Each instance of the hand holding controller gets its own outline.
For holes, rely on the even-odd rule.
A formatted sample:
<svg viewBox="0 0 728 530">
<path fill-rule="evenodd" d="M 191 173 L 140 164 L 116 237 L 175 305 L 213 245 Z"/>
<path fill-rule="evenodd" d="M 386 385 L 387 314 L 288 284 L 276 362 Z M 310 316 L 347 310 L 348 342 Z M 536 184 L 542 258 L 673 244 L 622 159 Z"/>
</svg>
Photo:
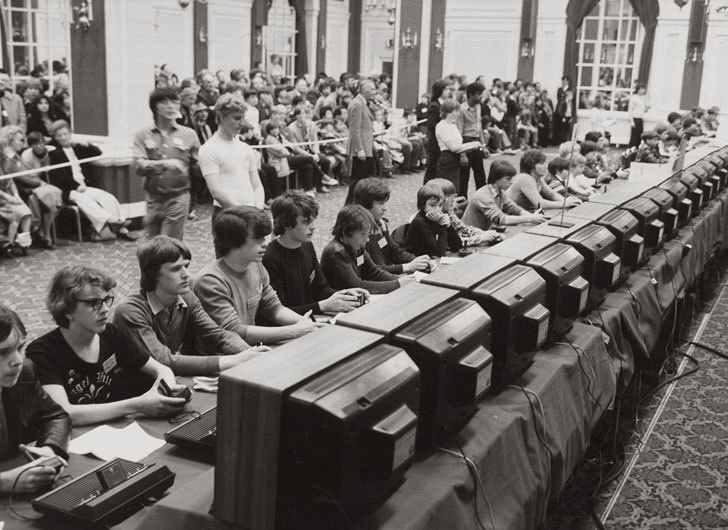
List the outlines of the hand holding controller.
<svg viewBox="0 0 728 530">
<path fill-rule="evenodd" d="M 190 401 L 192 397 L 192 393 L 189 387 L 185 386 L 182 386 L 174 390 L 170 387 L 164 379 L 160 379 L 159 385 L 158 389 L 161 394 L 168 397 L 179 398 L 183 398 L 186 402 Z"/>
</svg>

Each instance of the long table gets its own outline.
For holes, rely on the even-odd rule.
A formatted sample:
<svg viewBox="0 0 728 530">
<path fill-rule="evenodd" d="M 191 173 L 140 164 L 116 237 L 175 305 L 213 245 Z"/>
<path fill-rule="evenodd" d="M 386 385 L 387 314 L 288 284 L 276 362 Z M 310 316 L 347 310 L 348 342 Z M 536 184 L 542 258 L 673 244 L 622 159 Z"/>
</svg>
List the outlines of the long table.
<svg viewBox="0 0 728 530">
<path fill-rule="evenodd" d="M 469 424 L 443 450 L 461 451 L 477 465 L 484 488 L 477 487 L 463 459 L 438 449 L 418 457 L 405 474 L 405 481 L 384 504 L 357 525 L 359 529 L 390 528 L 476 528 L 476 512 L 488 528 L 491 516 L 497 529 L 537 528 L 549 501 L 555 498 L 583 455 L 593 427 L 633 375 L 637 363 L 647 359 L 655 343 L 662 319 L 672 304 L 696 280 L 716 247 L 728 244 L 728 191 L 724 191 L 655 255 L 644 268 L 632 274 L 624 286 L 609 294 L 599 309 L 581 319 L 562 342 L 536 354 L 533 365 L 518 380 L 523 389 L 512 385 L 496 396 L 486 396 Z M 213 503 L 214 460 L 166 444 L 143 461 L 167 465 L 177 476 L 168 496 L 150 507 L 145 507 L 117 527 L 155 530 L 188 528 L 233 529 L 209 513 Z M 48 519 L 22 521 L 12 514 L 6 501 L 0 517 L 14 528 L 76 528 Z M 100 464 L 98 460 L 73 455 L 67 472 L 75 476 Z M 140 424 L 151 434 L 159 437 L 172 427 L 164 420 L 141 419 Z M 195 393 L 191 405 L 200 412 L 215 404 L 215 395 Z M 14 507 L 22 514 L 33 515 L 27 498 L 17 498 Z M 5 470 L 21 463 L 17 461 L 2 463 Z M 692 250 L 683 257 L 684 245 L 692 245 Z M 121 420 L 112 425 L 123 426 L 130 420 Z"/>
</svg>

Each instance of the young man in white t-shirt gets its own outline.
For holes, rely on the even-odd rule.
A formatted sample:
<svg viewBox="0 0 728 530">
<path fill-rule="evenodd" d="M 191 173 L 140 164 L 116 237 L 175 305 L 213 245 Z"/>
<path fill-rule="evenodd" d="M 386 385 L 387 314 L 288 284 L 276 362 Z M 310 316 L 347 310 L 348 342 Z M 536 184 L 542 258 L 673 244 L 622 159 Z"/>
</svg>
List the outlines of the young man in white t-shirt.
<svg viewBox="0 0 728 530">
<path fill-rule="evenodd" d="M 258 175 L 257 159 L 252 148 L 237 136 L 244 122 L 245 102 L 238 96 L 231 94 L 223 94 L 217 101 L 214 109 L 218 125 L 218 129 L 208 141 L 199 150 L 199 166 L 214 201 L 213 219 L 217 212 L 228 206 L 240 205 L 251 206 L 264 209 L 264 189 Z"/>
</svg>

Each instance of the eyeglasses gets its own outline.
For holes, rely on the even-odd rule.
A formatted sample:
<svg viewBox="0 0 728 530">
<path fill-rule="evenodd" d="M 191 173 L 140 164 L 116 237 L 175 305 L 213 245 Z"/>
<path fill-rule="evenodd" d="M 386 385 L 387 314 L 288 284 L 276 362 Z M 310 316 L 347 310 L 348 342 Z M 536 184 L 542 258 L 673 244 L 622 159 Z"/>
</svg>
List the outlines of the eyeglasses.
<svg viewBox="0 0 728 530">
<path fill-rule="evenodd" d="M 94 311 L 98 311 L 102 308 L 102 304 L 109 308 L 113 305 L 115 298 L 113 295 L 109 295 L 104 298 L 82 299 L 74 299 L 78 302 L 82 302 L 90 305 Z"/>
</svg>

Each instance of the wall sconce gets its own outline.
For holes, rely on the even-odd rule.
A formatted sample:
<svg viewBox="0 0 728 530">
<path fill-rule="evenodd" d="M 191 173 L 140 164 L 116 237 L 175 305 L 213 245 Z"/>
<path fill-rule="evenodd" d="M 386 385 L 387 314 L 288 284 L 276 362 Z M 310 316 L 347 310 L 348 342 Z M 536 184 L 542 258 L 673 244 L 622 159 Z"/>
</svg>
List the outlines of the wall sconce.
<svg viewBox="0 0 728 530">
<path fill-rule="evenodd" d="M 91 7 L 87 0 L 81 0 L 78 4 L 73 6 L 74 22 L 75 20 L 74 27 L 77 30 L 87 31 L 90 29 L 93 18 Z"/>
<path fill-rule="evenodd" d="M 388 38 L 386 39 L 385 40 L 385 48 L 390 49 L 394 48 L 394 39 L 392 38 Z"/>
<path fill-rule="evenodd" d="M 261 47 L 263 42 L 262 28 L 258 25 L 255 29 L 255 43 L 256 47 Z"/>
<path fill-rule="evenodd" d="M 688 60 L 689 62 L 694 63 L 700 62 L 702 61 L 702 57 L 700 53 L 700 48 L 698 45 L 694 45 L 692 49 L 692 53 L 689 55 Z"/>
<path fill-rule="evenodd" d="M 434 47 L 436 51 L 442 52 L 444 47 L 443 40 L 443 34 L 439 26 L 436 30 L 434 42 Z"/>
<path fill-rule="evenodd" d="M 401 34 L 401 47 L 404 49 L 411 49 L 417 46 L 418 36 L 417 32 L 412 33 L 411 28 L 407 26 L 407 30 Z"/>
<path fill-rule="evenodd" d="M 202 26 L 199 31 L 198 37 L 199 43 L 203 43 L 207 42 L 207 31 L 205 26 Z"/>
<path fill-rule="evenodd" d="M 320 49 L 326 49 L 326 40 L 325 35 L 323 35 L 321 36 L 320 45 Z"/>
<path fill-rule="evenodd" d="M 186 9 L 190 4 L 193 0 L 178 0 L 178 4 L 182 9 Z M 207 0 L 195 0 L 199 3 L 203 5 L 207 4 Z"/>
<path fill-rule="evenodd" d="M 526 58 L 534 57 L 535 52 L 533 44 L 530 40 L 524 40 L 522 44 L 521 51 L 521 57 Z"/>
</svg>

